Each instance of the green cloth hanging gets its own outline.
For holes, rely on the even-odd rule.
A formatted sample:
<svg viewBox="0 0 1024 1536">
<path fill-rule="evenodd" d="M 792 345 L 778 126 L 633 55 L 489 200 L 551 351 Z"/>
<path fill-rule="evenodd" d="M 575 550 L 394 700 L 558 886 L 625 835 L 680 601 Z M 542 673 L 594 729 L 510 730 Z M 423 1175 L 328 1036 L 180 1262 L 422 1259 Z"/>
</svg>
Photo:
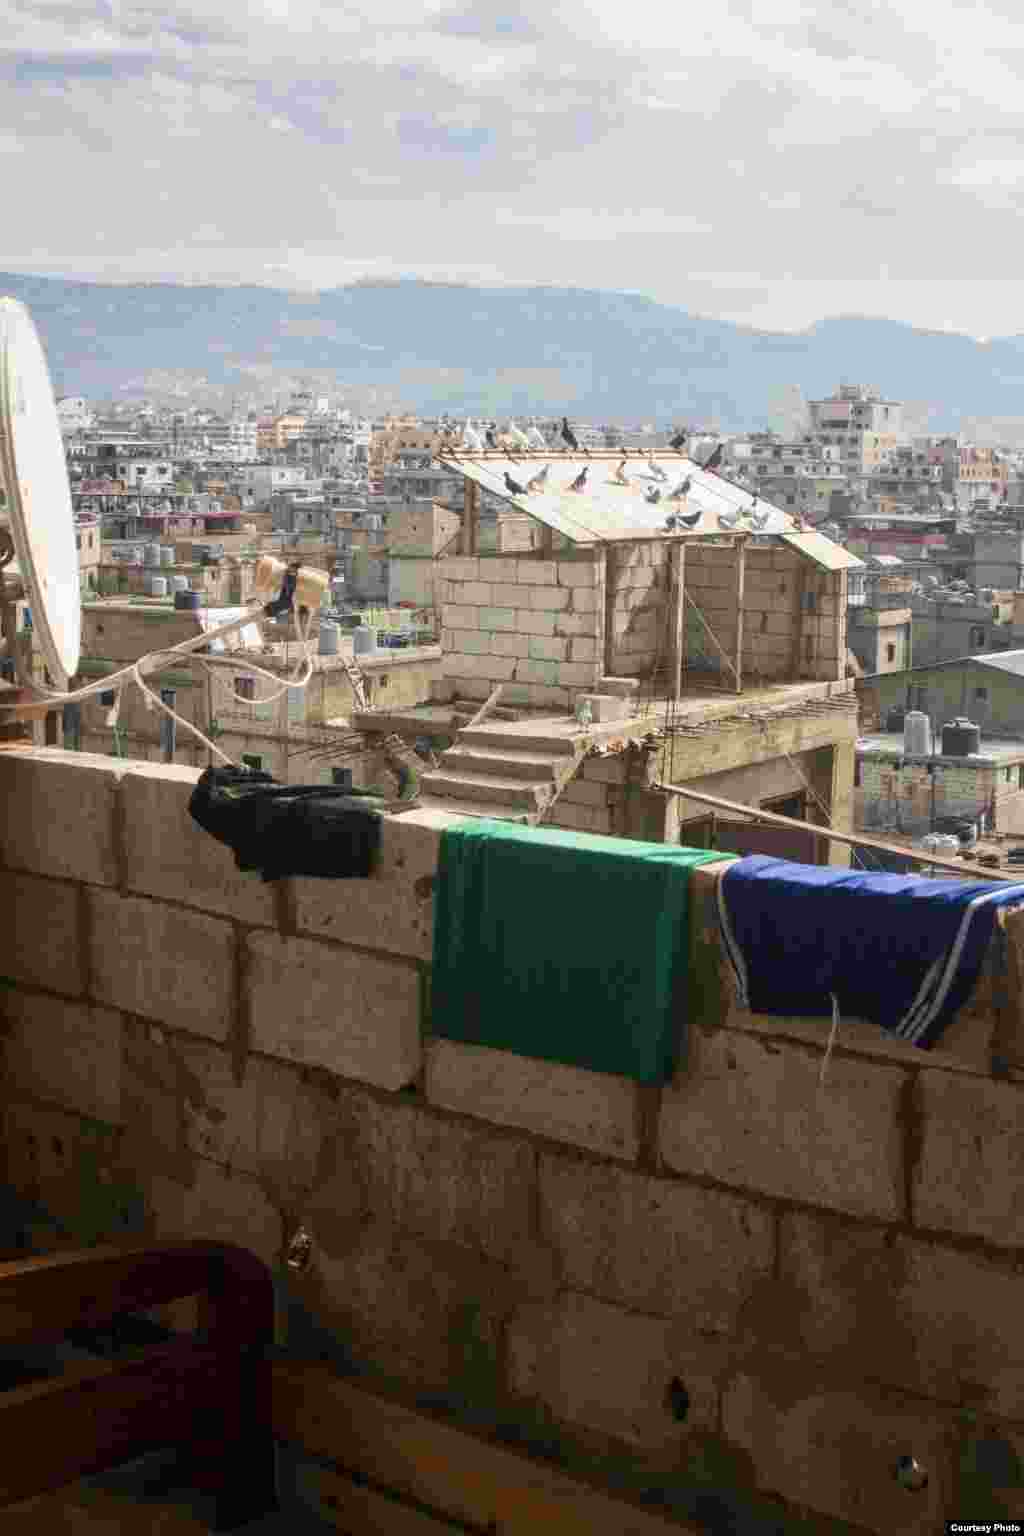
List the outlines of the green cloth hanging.
<svg viewBox="0 0 1024 1536">
<path fill-rule="evenodd" d="M 442 832 L 438 865 L 433 950 L 432 1029 L 447 1038 L 654 1083 L 671 1077 L 685 1013 L 685 984 L 690 943 L 687 895 L 691 868 L 723 859 L 722 853 L 481 819 Z"/>
</svg>

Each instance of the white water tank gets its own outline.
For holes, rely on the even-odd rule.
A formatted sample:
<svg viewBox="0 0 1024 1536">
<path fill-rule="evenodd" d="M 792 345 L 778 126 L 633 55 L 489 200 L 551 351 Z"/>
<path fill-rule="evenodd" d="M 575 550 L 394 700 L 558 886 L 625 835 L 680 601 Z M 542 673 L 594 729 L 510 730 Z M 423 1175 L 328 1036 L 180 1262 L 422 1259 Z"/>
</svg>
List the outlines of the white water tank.
<svg viewBox="0 0 1024 1536">
<path fill-rule="evenodd" d="M 910 757 L 924 757 L 932 755 L 932 731 L 930 719 L 924 712 L 917 710 L 909 710 L 905 716 L 904 723 L 904 755 Z"/>
<path fill-rule="evenodd" d="M 319 628 L 319 654 L 324 655 L 337 655 L 339 651 L 340 628 L 337 623 L 329 621 L 322 621 Z"/>
<path fill-rule="evenodd" d="M 158 576 L 149 576 L 147 579 L 147 591 L 150 596 L 159 598 L 166 597 L 168 593 L 168 583 L 166 578 Z"/>
<path fill-rule="evenodd" d="M 146 544 L 144 547 L 144 564 L 148 567 L 159 567 L 161 559 L 159 544 Z"/>
<path fill-rule="evenodd" d="M 166 567 L 173 566 L 175 562 L 175 551 L 173 546 L 161 546 L 160 553 L 160 565 Z"/>
<path fill-rule="evenodd" d="M 376 653 L 377 648 L 377 635 L 375 629 L 367 625 L 358 625 L 353 632 L 353 649 L 355 655 Z"/>
<path fill-rule="evenodd" d="M 173 575 L 169 578 L 170 582 L 170 589 L 172 593 L 182 592 L 188 590 L 188 578 L 183 575 Z"/>
</svg>

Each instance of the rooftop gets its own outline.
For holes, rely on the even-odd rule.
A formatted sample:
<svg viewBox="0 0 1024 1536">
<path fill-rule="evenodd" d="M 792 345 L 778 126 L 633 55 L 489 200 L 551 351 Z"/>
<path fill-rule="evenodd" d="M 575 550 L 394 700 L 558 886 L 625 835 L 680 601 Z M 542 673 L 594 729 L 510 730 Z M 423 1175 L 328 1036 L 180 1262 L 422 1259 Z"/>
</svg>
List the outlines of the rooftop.
<svg viewBox="0 0 1024 1536">
<path fill-rule="evenodd" d="M 938 753 L 928 760 L 954 765 L 964 763 L 974 766 L 996 763 L 1004 765 L 1024 761 L 1024 740 L 999 739 L 982 734 L 980 752 L 976 754 L 947 756 Z M 905 742 L 903 732 L 879 732 L 857 739 L 856 750 L 859 755 L 875 754 L 902 758 L 905 754 Z"/>
</svg>

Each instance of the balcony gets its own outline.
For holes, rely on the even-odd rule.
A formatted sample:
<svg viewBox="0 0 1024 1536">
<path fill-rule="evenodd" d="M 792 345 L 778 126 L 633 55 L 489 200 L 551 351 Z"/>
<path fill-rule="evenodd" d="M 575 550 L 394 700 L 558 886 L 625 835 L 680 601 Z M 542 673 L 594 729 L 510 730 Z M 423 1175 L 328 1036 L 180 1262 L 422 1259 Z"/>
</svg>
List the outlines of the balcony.
<svg viewBox="0 0 1024 1536">
<path fill-rule="evenodd" d="M 1011 1471 L 1023 1421 L 1021 1307 L 1024 1038 L 1019 919 L 1009 917 L 974 994 L 936 1048 L 925 1054 L 844 1016 L 826 1062 L 828 1021 L 755 1015 L 740 1009 L 723 967 L 714 909 L 716 864 L 693 874 L 689 950 L 700 983 L 679 1026 L 687 1041 L 682 1066 L 661 1086 L 441 1038 L 434 1032 L 430 983 L 439 836 L 459 818 L 419 810 L 385 820 L 380 865 L 370 880 L 259 882 L 191 822 L 186 809 L 197 771 L 47 750 L 0 753 L 5 818 L 2 839 L 6 1185 L 39 1247 L 201 1240 L 241 1244 L 272 1270 L 278 1302 L 273 1428 L 350 1530 L 532 1529 L 661 1536 L 707 1528 L 697 1511 L 731 1509 L 738 1520 L 844 1522 L 861 1532 L 929 1531 L 979 1505 L 1020 1513 Z M 312 1233 L 308 1263 L 287 1264 L 301 1227 Z M 926 1487 L 905 1487 L 905 1455 L 926 1469 Z"/>
</svg>

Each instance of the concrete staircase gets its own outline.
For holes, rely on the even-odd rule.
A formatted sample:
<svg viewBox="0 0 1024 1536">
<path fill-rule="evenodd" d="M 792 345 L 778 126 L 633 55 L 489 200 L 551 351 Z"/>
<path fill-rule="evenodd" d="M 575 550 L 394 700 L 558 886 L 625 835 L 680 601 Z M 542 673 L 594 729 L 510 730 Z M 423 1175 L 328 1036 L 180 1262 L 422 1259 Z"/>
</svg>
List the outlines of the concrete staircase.
<svg viewBox="0 0 1024 1536">
<path fill-rule="evenodd" d="M 502 819 L 536 826 L 576 772 L 587 744 L 586 732 L 545 731 L 543 722 L 522 722 L 517 725 L 484 723 L 460 731 L 454 744 L 442 754 L 438 768 L 421 775 L 421 800 L 456 814 Z"/>
</svg>

